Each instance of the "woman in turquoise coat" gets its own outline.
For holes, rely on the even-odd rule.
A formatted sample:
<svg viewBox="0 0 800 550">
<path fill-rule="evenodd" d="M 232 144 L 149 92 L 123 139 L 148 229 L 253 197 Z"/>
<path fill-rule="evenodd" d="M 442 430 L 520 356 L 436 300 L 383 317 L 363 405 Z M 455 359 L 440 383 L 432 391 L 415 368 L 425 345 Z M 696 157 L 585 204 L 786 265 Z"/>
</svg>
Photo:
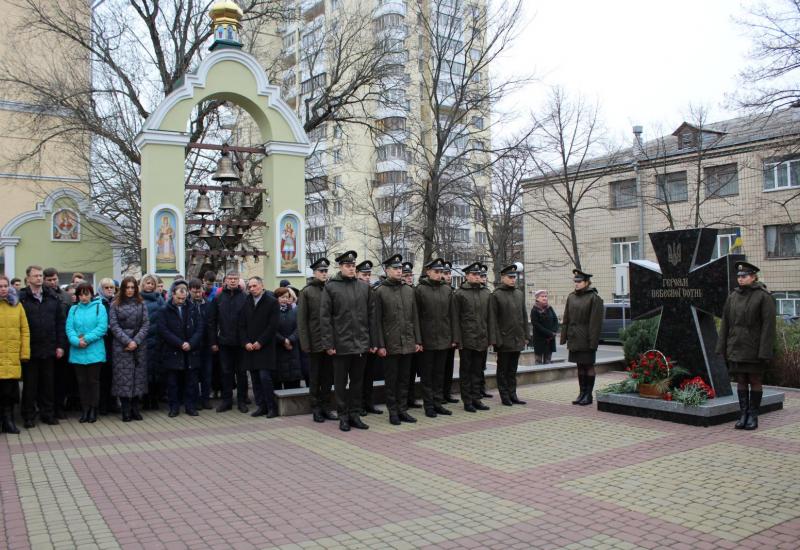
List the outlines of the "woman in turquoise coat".
<svg viewBox="0 0 800 550">
<path fill-rule="evenodd" d="M 66 332 L 70 345 L 69 361 L 75 368 L 83 414 L 80 419 L 80 423 L 96 421 L 99 398 L 99 383 L 101 366 L 106 360 L 104 337 L 108 328 L 108 316 L 99 296 L 95 297 L 92 285 L 88 283 L 82 283 L 75 289 L 78 303 L 70 308 L 66 324 Z"/>
</svg>

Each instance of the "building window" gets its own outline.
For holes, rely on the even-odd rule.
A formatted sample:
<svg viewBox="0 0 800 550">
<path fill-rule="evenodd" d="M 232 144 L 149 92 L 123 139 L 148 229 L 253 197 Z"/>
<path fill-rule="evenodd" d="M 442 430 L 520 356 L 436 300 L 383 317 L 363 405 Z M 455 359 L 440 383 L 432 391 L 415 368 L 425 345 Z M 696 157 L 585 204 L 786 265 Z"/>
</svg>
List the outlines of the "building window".
<svg viewBox="0 0 800 550">
<path fill-rule="evenodd" d="M 776 301 L 777 309 L 777 313 L 783 315 L 800 316 L 800 291 L 774 291 L 772 295 Z"/>
<path fill-rule="evenodd" d="M 488 243 L 487 234 L 484 232 L 476 232 L 475 236 L 476 238 L 476 242 L 481 245 L 485 245 Z"/>
<path fill-rule="evenodd" d="M 800 187 L 800 158 L 794 158 L 781 161 L 769 160 L 764 162 L 764 190 L 770 190 Z"/>
<path fill-rule="evenodd" d="M 457 228 L 453 230 L 453 240 L 456 242 L 463 242 L 468 243 L 470 239 L 469 232 L 471 231 L 468 229 Z"/>
<path fill-rule="evenodd" d="M 471 120 L 471 124 L 475 127 L 479 129 L 483 129 L 484 127 L 484 121 L 483 117 L 477 116 L 473 116 Z"/>
<path fill-rule="evenodd" d="M 781 258 L 800 257 L 800 224 L 785 224 L 783 225 L 773 225 L 764 227 L 765 236 L 766 254 L 767 258 Z"/>
<path fill-rule="evenodd" d="M 341 138 L 343 133 L 342 128 L 339 124 L 334 125 L 333 133 L 333 137 L 336 138 Z"/>
<path fill-rule="evenodd" d="M 310 217 L 314 216 L 323 215 L 325 212 L 325 204 L 321 201 L 314 201 L 306 204 L 306 217 Z"/>
<path fill-rule="evenodd" d="M 333 209 L 335 216 L 339 216 L 343 215 L 343 207 L 342 202 L 341 200 L 337 200 L 333 202 Z"/>
<path fill-rule="evenodd" d="M 687 171 L 657 175 L 657 202 L 664 203 L 688 201 Z"/>
<path fill-rule="evenodd" d="M 718 231 L 715 247 L 712 255 L 712 259 L 716 259 L 727 254 L 739 252 L 742 245 L 740 228 L 733 228 L 731 229 L 722 229 Z"/>
<path fill-rule="evenodd" d="M 626 208 L 636 206 L 637 199 L 636 192 L 636 179 L 630 179 L 628 180 L 623 180 L 610 183 L 611 197 L 611 209 Z"/>
<path fill-rule="evenodd" d="M 376 124 L 377 128 L 382 131 L 405 130 L 406 128 L 406 117 L 388 117 L 378 120 Z"/>
<path fill-rule="evenodd" d="M 377 157 L 378 161 L 395 160 L 407 160 L 407 154 L 406 145 L 399 143 L 390 143 L 390 144 L 379 146 L 377 149 Z"/>
<path fill-rule="evenodd" d="M 630 260 L 640 259 L 639 245 L 639 241 L 634 237 L 611 238 L 612 253 L 612 264 L 615 265 L 628 264 Z"/>
<path fill-rule="evenodd" d="M 335 164 L 340 164 L 342 161 L 342 154 L 341 149 L 334 149 L 332 152 L 332 162 Z"/>
<path fill-rule="evenodd" d="M 687 130 L 678 135 L 678 149 L 687 149 L 691 148 L 696 147 L 697 137 L 697 131 Z"/>
<path fill-rule="evenodd" d="M 342 227 L 334 227 L 334 240 L 338 242 L 340 242 L 344 240 Z"/>
<path fill-rule="evenodd" d="M 403 171 L 389 171 L 385 172 L 376 173 L 376 179 L 374 182 L 374 186 L 378 186 L 390 184 L 405 184 L 407 181 L 407 172 Z"/>
<path fill-rule="evenodd" d="M 321 241 L 325 240 L 326 232 L 326 228 L 323 226 L 319 227 L 311 227 L 307 229 L 306 236 L 309 242 Z"/>
<path fill-rule="evenodd" d="M 739 191 L 738 188 L 738 172 L 736 163 L 705 168 L 705 193 L 707 197 L 719 197 L 737 195 Z"/>
<path fill-rule="evenodd" d="M 318 260 L 323 258 L 327 255 L 326 254 L 323 250 L 322 252 L 317 252 L 309 253 L 307 256 L 309 265 L 312 264 Z"/>
</svg>

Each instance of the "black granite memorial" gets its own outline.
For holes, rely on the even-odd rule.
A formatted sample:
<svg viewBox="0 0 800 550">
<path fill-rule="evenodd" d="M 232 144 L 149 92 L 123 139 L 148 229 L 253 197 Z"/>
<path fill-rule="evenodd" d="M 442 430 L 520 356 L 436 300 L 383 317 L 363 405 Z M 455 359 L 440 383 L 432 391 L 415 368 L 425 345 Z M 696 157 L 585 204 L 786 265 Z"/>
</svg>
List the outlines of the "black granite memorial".
<svg viewBox="0 0 800 550">
<path fill-rule="evenodd" d="M 649 235 L 658 263 L 642 260 L 632 260 L 629 265 L 631 315 L 635 320 L 661 314 L 655 347 L 690 372 L 690 376 L 702 376 L 714 389 L 717 397 L 701 407 L 687 408 L 681 404 L 640 398 L 630 394 L 612 394 L 598 395 L 598 410 L 643 416 L 705 426 L 726 422 L 737 417 L 738 411 L 725 361 L 714 352 L 718 337 L 714 317 L 721 316 L 726 298 L 736 284 L 735 262 L 744 260 L 744 255 L 728 255 L 712 260 L 718 230 L 710 228 L 697 228 L 653 233 Z M 782 408 L 783 394 L 765 391 L 761 412 Z"/>
</svg>

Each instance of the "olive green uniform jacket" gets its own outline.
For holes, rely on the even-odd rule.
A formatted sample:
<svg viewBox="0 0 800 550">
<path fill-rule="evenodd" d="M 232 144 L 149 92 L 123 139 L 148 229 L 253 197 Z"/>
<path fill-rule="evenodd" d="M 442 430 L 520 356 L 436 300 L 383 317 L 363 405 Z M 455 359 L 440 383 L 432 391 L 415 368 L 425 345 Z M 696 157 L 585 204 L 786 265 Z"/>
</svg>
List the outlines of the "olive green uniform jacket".
<svg viewBox="0 0 800 550">
<path fill-rule="evenodd" d="M 298 298 L 297 314 L 298 334 L 301 351 L 308 353 L 317 353 L 322 352 L 326 349 L 322 346 L 320 320 L 320 309 L 321 299 L 325 283 L 316 279 L 312 279 L 302 290 Z"/>
<path fill-rule="evenodd" d="M 415 288 L 415 294 L 419 319 L 422 343 L 426 351 L 446 350 L 451 348 L 451 328 L 450 305 L 452 293 L 451 287 L 443 281 L 434 281 L 425 277 Z"/>
<path fill-rule="evenodd" d="M 366 353 L 374 344 L 374 304 L 373 293 L 368 284 L 355 278 L 346 278 L 339 272 L 325 284 L 320 303 L 320 340 L 323 350 L 335 349 L 337 355 L 352 355 Z"/>
<path fill-rule="evenodd" d="M 776 307 L 773 297 L 762 283 L 756 282 L 751 285 L 737 288 L 731 292 L 725 302 L 721 322 L 719 339 L 715 351 L 722 356 L 730 363 L 765 363 L 772 358 L 776 329 Z"/>
<path fill-rule="evenodd" d="M 490 306 L 491 292 L 485 287 L 479 283 L 473 284 L 465 281 L 454 293 L 451 302 L 451 325 L 452 341 L 458 344 L 459 348 L 477 351 L 483 351 L 488 349 L 490 341 L 494 341 L 494 321 L 491 317 Z"/>
<path fill-rule="evenodd" d="M 422 342 L 417 311 L 414 289 L 410 286 L 395 280 L 388 278 L 374 290 L 375 300 L 376 347 L 386 349 L 388 355 L 399 355 L 412 354 L 416 352 L 416 345 Z"/>
<path fill-rule="evenodd" d="M 594 352 L 598 349 L 604 311 L 604 304 L 594 287 L 588 287 L 579 291 L 573 291 L 568 297 L 562 321 L 562 329 L 560 341 L 561 345 L 567 344 L 570 355 L 570 361 L 582 363 L 587 362 L 594 362 Z M 591 361 L 583 359 L 591 357 Z"/>
<path fill-rule="evenodd" d="M 495 290 L 492 294 L 490 305 L 495 328 L 494 339 L 493 343 L 497 352 L 515 352 L 524 350 L 530 337 L 530 329 L 526 310 L 524 294 L 520 289 L 501 284 Z"/>
</svg>

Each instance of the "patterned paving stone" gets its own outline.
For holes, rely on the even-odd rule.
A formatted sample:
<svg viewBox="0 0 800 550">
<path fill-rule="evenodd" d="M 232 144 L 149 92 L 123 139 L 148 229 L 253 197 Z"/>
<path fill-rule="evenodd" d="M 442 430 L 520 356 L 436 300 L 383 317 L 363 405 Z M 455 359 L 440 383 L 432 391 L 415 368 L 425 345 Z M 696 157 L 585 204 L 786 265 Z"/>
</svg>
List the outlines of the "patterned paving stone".
<svg viewBox="0 0 800 550">
<path fill-rule="evenodd" d="M 644 547 L 604 534 L 599 534 L 562 547 L 563 550 L 582 550 L 588 548 L 599 550 L 644 550 Z"/>
<path fill-rule="evenodd" d="M 531 385 L 518 390 L 518 395 L 524 400 L 544 401 L 549 403 L 560 404 L 568 404 L 575 399 L 579 391 L 576 380 L 568 380 L 543 384 Z M 600 377 L 598 377 L 597 387 L 601 387 L 603 384 Z"/>
<path fill-rule="evenodd" d="M 609 450 L 621 448 L 665 436 L 665 432 L 634 427 L 622 424 L 579 417 L 567 416 L 524 423 L 415 442 L 417 446 L 434 450 L 494 469 L 511 473 Z"/>
<path fill-rule="evenodd" d="M 615 503 L 655 518 L 671 522 L 730 541 L 736 542 L 775 525 L 800 517 L 800 456 L 726 443 L 716 443 L 710 445 L 567 482 L 559 486 L 593 498 Z"/>
<path fill-rule="evenodd" d="M 486 404 L 491 407 L 489 411 L 482 411 L 476 414 L 464 411 L 461 403 L 446 406 L 454 413 L 449 417 L 427 418 L 420 409 L 415 409 L 409 412 L 419 421 L 415 423 L 403 423 L 398 426 L 390 425 L 386 411 L 383 415 L 369 415 L 363 419 L 370 427 L 371 431 L 385 434 L 411 432 L 441 427 L 444 421 L 449 425 L 480 421 L 526 413 L 527 411 L 521 407 L 504 407 L 490 399 L 486 399 Z"/>
<path fill-rule="evenodd" d="M 756 435 L 770 437 L 792 442 L 800 442 L 800 423 L 793 423 L 782 426 L 758 431 Z"/>
</svg>

